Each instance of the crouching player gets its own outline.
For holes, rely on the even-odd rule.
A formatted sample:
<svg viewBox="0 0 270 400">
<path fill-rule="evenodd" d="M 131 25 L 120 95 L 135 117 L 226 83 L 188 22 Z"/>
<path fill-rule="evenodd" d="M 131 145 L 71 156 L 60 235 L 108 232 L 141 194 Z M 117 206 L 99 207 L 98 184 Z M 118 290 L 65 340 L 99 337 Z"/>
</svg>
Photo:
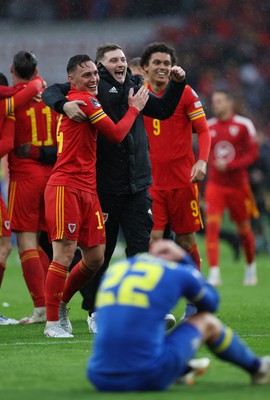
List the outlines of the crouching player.
<svg viewBox="0 0 270 400">
<path fill-rule="evenodd" d="M 240 340 L 230 328 L 224 326 L 212 313 L 218 309 L 219 297 L 217 291 L 207 283 L 184 250 L 171 241 L 161 240 L 153 243 L 150 254 L 142 254 L 116 263 L 110 267 L 105 275 L 98 292 L 97 301 L 97 321 L 98 331 L 94 338 L 93 354 L 90 358 L 87 373 L 89 379 L 99 391 L 132 391 L 165 390 L 180 377 L 191 373 L 193 363 L 190 361 L 203 343 L 219 358 L 239 366 L 249 373 L 253 383 L 262 384 L 270 381 L 270 356 L 259 358 Z M 177 303 L 183 297 L 193 302 L 198 308 L 198 314 L 192 316 L 166 335 L 164 317 Z"/>
</svg>

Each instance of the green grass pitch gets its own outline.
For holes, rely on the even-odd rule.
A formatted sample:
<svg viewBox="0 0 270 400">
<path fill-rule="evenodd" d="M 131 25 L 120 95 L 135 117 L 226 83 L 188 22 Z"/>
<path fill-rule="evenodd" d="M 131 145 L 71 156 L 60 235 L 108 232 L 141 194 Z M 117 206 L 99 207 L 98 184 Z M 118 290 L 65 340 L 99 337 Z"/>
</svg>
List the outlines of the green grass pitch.
<svg viewBox="0 0 270 400">
<path fill-rule="evenodd" d="M 212 360 L 211 366 L 205 375 L 198 377 L 195 384 L 191 386 L 185 386 L 173 385 L 168 392 L 154 393 L 127 393 L 104 394 L 96 392 L 85 378 L 86 363 L 90 353 L 93 341 L 93 335 L 89 334 L 86 322 L 86 312 L 81 309 L 81 299 L 80 294 L 76 294 L 70 303 L 71 311 L 70 315 L 74 329 L 74 339 L 70 340 L 45 338 L 43 334 L 43 325 L 27 326 L 0 326 L 0 364 L 1 400 L 56 400 L 117 399 L 130 400 L 139 398 L 141 400 L 160 399 L 177 400 L 181 399 L 190 400 L 198 399 L 203 400 L 265 400 L 270 398 L 270 385 L 258 386 L 250 386 L 248 375 L 238 368 L 218 360 L 204 347 L 199 352 L 199 356 L 209 356 Z M 231 249 L 224 243 L 221 248 L 221 262 L 223 285 L 219 290 L 222 297 L 221 307 L 218 315 L 225 323 L 233 328 L 259 355 L 270 354 L 270 306 L 268 297 L 270 285 L 270 270 L 269 255 L 258 255 L 257 259 L 259 284 L 255 287 L 246 287 L 242 286 L 244 258 L 242 254 L 239 261 L 234 261 Z M 18 319 L 32 313 L 32 304 L 23 279 L 16 250 L 14 250 L 8 261 L 8 266 L 0 294 L 0 313 Z M 203 260 L 202 271 L 206 273 L 206 265 L 203 239 L 199 237 L 199 245 Z M 174 311 L 175 316 L 179 319 L 184 309 L 183 302 L 178 305 Z M 8 303 L 9 307 L 4 307 L 2 303 Z"/>
</svg>

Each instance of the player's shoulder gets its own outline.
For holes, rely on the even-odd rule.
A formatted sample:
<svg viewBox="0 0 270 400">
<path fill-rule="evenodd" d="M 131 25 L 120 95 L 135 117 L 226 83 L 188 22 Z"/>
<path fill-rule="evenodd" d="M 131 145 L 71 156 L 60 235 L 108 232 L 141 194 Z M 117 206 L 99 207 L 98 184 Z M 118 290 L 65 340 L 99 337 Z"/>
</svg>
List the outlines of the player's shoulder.
<svg viewBox="0 0 270 400">
<path fill-rule="evenodd" d="M 207 122 L 209 127 L 212 126 L 216 125 L 218 123 L 218 119 L 216 117 L 212 117 L 208 119 Z"/>
<path fill-rule="evenodd" d="M 188 95 L 193 97 L 194 98 L 199 99 L 199 96 L 197 92 L 188 84 L 186 84 L 184 90 L 183 95 L 187 95 L 186 96 Z"/>
<path fill-rule="evenodd" d="M 232 118 L 232 123 L 240 125 L 246 128 L 248 132 L 252 135 L 256 135 L 256 130 L 253 121 L 249 118 L 238 114 L 234 114 Z"/>
<path fill-rule="evenodd" d="M 87 104 L 91 106 L 95 109 L 101 108 L 101 104 L 100 103 L 96 97 L 90 93 L 85 91 L 80 91 L 75 89 L 71 89 L 68 94 L 68 96 L 67 96 L 69 101 L 80 100 L 84 101 Z"/>
</svg>

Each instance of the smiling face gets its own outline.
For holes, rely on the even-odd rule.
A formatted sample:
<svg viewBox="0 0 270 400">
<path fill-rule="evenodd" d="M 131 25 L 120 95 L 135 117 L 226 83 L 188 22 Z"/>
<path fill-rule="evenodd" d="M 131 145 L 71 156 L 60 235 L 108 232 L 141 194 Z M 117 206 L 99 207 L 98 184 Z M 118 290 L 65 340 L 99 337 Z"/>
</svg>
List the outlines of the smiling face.
<svg viewBox="0 0 270 400">
<path fill-rule="evenodd" d="M 167 84 L 169 77 L 170 72 L 172 65 L 171 57 L 170 54 L 165 53 L 161 52 L 151 53 L 148 64 L 144 65 L 144 70 L 145 70 L 147 74 L 147 78 L 150 83 L 150 84 L 158 86 L 164 86 Z"/>
<path fill-rule="evenodd" d="M 83 91 L 89 92 L 95 96 L 98 94 L 98 90 L 99 76 L 97 68 L 94 62 L 90 61 L 86 61 L 77 66 L 74 72 L 73 72 L 68 75 L 68 79 L 72 86 L 78 90 Z"/>
<path fill-rule="evenodd" d="M 122 50 L 118 49 L 114 50 L 112 50 L 105 53 L 103 58 L 100 61 L 116 81 L 123 85 L 124 82 L 126 77 L 127 67 L 127 61 L 125 55 Z"/>
</svg>

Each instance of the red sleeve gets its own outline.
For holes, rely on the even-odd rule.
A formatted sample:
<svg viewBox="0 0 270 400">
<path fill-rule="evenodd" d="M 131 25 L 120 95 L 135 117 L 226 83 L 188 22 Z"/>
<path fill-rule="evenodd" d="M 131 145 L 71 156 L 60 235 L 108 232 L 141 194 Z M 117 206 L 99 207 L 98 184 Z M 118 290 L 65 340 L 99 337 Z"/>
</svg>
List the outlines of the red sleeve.
<svg viewBox="0 0 270 400">
<path fill-rule="evenodd" d="M 2 99 L 13 96 L 17 93 L 19 89 L 14 87 L 4 86 L 6 85 L 0 85 L 0 99 Z"/>
<path fill-rule="evenodd" d="M 207 121 L 205 116 L 203 116 L 199 118 L 192 121 L 193 128 L 194 128 L 198 136 L 198 144 L 199 150 L 198 159 L 208 162 L 211 144 L 211 137 L 208 126 Z"/>
<path fill-rule="evenodd" d="M 0 158 L 1 158 L 7 154 L 12 150 L 14 146 L 15 126 L 15 120 L 12 118 L 5 118 L 0 134 Z"/>
<path fill-rule="evenodd" d="M 39 77 L 37 77 L 29 82 L 26 87 L 17 92 L 14 96 L 14 106 L 15 110 L 23 105 L 33 98 L 36 95 L 41 92 L 43 84 L 43 80 Z"/>
<path fill-rule="evenodd" d="M 116 124 L 105 114 L 104 118 L 98 121 L 95 125 L 99 131 L 99 133 L 103 134 L 107 139 L 114 143 L 121 143 L 128 133 L 132 126 L 135 120 L 139 113 L 139 112 L 134 106 L 130 106 L 127 112 L 121 120 Z"/>
</svg>

